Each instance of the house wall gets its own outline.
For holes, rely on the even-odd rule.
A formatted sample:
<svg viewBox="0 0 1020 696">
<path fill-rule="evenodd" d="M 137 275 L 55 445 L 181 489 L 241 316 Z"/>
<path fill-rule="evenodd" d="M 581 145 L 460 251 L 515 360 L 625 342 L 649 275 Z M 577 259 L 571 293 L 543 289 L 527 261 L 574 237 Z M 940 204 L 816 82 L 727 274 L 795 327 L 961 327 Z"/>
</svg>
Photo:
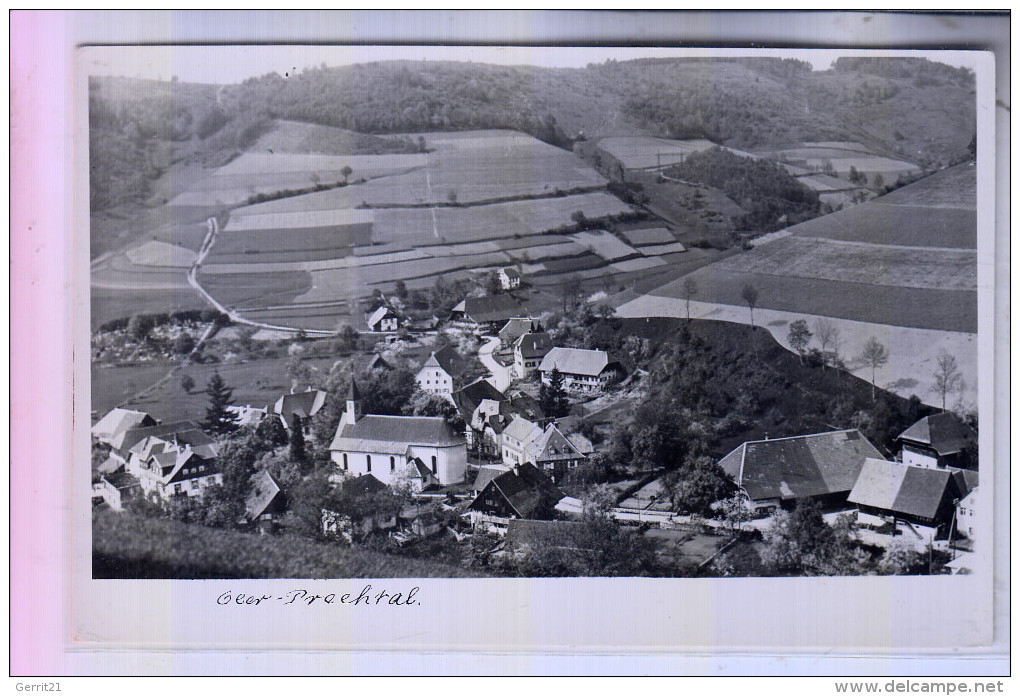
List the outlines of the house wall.
<svg viewBox="0 0 1020 696">
<path fill-rule="evenodd" d="M 203 494 L 205 489 L 211 486 L 222 484 L 222 475 L 217 473 L 189 478 L 166 484 L 160 479 L 155 478 L 151 472 L 143 471 L 139 479 L 143 492 L 147 495 L 154 491 L 161 499 L 168 500 L 175 495 L 184 494 L 190 497 L 199 497 Z"/>
<path fill-rule="evenodd" d="M 370 474 L 387 485 L 393 485 L 401 478 L 406 468 L 408 458 L 404 455 L 379 452 L 355 451 L 332 451 L 331 458 L 337 467 L 338 473 L 345 473 L 355 477 L 365 474 Z M 411 457 L 418 457 L 432 470 L 434 456 L 436 476 L 440 484 L 446 485 L 463 481 L 467 463 L 466 445 L 462 444 L 450 447 L 432 447 L 410 444 L 409 449 Z"/>
<path fill-rule="evenodd" d="M 441 368 L 435 367 L 423 367 L 416 376 L 416 380 L 419 386 L 422 390 L 427 392 L 445 395 L 450 395 L 453 390 L 453 382 L 451 376 Z"/>
<path fill-rule="evenodd" d="M 572 391 L 587 393 L 601 392 L 617 375 L 616 371 L 610 370 L 595 376 L 562 372 L 564 389 Z M 547 371 L 542 373 L 542 382 L 549 385 L 551 372 Z"/>
<path fill-rule="evenodd" d="M 902 459 L 903 463 L 909 466 L 914 466 L 931 469 L 939 468 L 939 464 L 937 456 L 933 451 L 908 444 L 904 444 L 902 450 Z"/>
</svg>

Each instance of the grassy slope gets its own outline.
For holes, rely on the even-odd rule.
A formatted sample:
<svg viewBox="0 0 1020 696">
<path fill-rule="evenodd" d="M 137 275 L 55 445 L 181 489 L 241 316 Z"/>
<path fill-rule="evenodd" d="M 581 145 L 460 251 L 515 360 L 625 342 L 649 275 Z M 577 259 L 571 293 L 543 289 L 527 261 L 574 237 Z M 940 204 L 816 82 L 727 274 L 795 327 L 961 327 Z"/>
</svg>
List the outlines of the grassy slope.
<svg viewBox="0 0 1020 696">
<path fill-rule="evenodd" d="M 93 577 L 98 578 L 143 579 L 165 578 L 188 579 L 232 578 L 383 578 L 408 577 L 477 577 L 481 575 L 459 567 L 423 560 L 392 556 L 367 550 L 346 548 L 335 544 L 319 543 L 293 536 L 262 536 L 175 522 L 163 519 L 148 519 L 107 511 L 95 513 L 93 520 Z"/>
</svg>

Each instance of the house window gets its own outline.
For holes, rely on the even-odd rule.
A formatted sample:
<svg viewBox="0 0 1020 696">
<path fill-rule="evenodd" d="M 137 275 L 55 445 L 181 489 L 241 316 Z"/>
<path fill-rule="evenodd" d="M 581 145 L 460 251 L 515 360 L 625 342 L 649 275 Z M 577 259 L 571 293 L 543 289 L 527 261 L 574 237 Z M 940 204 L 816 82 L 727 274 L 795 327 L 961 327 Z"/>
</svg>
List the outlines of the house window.
<svg viewBox="0 0 1020 696">
<path fill-rule="evenodd" d="M 182 493 L 182 484 L 178 483 L 174 485 L 174 494 L 178 494 Z"/>
<path fill-rule="evenodd" d="M 205 465 L 199 465 L 198 470 L 200 471 L 198 472 L 203 472 L 205 469 Z"/>
<path fill-rule="evenodd" d="M 437 474 L 437 457 L 434 455 L 431 457 L 432 471 L 433 474 Z"/>
<path fill-rule="evenodd" d="M 197 479 L 192 479 L 191 482 L 191 489 L 194 490 L 198 490 L 199 486 L 199 480 Z"/>
<path fill-rule="evenodd" d="M 343 470 L 347 471 L 348 469 L 348 457 L 347 453 L 343 453 L 342 457 L 343 459 Z"/>
<path fill-rule="evenodd" d="M 391 472 L 395 471 L 395 458 L 392 456 L 390 456 L 390 470 Z"/>
<path fill-rule="evenodd" d="M 371 455 L 366 455 L 367 467 L 367 472 L 371 472 L 371 468 L 372 464 L 371 459 Z"/>
</svg>

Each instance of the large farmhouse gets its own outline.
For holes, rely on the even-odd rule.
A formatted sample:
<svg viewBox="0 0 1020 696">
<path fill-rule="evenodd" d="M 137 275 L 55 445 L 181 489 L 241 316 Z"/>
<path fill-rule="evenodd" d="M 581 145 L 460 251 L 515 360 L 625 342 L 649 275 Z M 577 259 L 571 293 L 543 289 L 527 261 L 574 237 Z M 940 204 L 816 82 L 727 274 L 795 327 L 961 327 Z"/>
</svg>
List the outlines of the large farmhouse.
<svg viewBox="0 0 1020 696">
<path fill-rule="evenodd" d="M 504 518 L 543 519 L 552 519 L 555 515 L 555 505 L 565 496 L 551 480 L 533 465 L 523 464 L 490 479 L 468 508 L 473 511 Z"/>
<path fill-rule="evenodd" d="M 538 367 L 543 383 L 549 384 L 553 370 L 558 370 L 563 377 L 563 386 L 570 391 L 586 393 L 597 393 L 605 389 L 608 384 L 619 378 L 622 373 L 622 368 L 618 362 L 611 359 L 605 351 L 558 347 L 550 349 Z"/>
<path fill-rule="evenodd" d="M 522 308 L 514 298 L 506 294 L 477 297 L 468 297 L 453 308 L 450 319 L 454 323 L 475 330 L 491 330 L 495 331 L 506 324 L 510 318 L 523 316 Z"/>
<path fill-rule="evenodd" d="M 337 468 L 334 479 L 369 474 L 389 485 L 420 477 L 419 460 L 442 486 L 463 481 L 466 465 L 466 445 L 463 435 L 455 432 L 445 419 L 437 417 L 361 415 L 357 387 L 352 381 L 344 412 L 330 446 L 331 458 Z"/>
<path fill-rule="evenodd" d="M 844 504 L 867 458 L 881 458 L 880 452 L 856 429 L 766 440 L 745 442 L 720 460 L 719 465 L 730 476 L 756 512 L 764 512 L 802 500 L 813 500 L 825 507 L 837 507 Z"/>
<path fill-rule="evenodd" d="M 400 325 L 400 317 L 391 309 L 384 305 L 378 308 L 366 319 L 366 323 L 370 331 L 375 332 L 383 332 L 396 331 Z"/>
<path fill-rule="evenodd" d="M 934 539 L 940 527 L 951 522 L 955 511 L 955 503 L 963 498 L 954 474 L 946 469 L 934 469 L 869 458 L 865 461 L 858 478 L 849 495 L 849 502 L 858 506 L 858 523 L 880 528 L 888 524 L 905 523 L 929 542 Z"/>
<path fill-rule="evenodd" d="M 524 379 L 530 377 L 539 366 L 544 357 L 553 349 L 551 339 L 547 333 L 542 332 L 522 334 L 513 344 L 514 364 L 514 373 L 517 378 Z"/>
</svg>

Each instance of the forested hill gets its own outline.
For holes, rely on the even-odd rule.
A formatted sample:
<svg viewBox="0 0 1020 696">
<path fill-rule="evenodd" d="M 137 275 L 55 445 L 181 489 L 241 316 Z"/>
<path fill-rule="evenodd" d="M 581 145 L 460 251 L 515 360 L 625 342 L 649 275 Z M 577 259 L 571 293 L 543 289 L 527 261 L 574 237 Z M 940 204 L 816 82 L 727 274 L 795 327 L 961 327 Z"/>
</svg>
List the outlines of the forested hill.
<svg viewBox="0 0 1020 696">
<path fill-rule="evenodd" d="M 839 59 L 832 70 L 814 73 L 804 61 L 754 58 L 748 59 L 647 59 L 590 65 L 583 69 L 557 69 L 446 62 L 387 62 L 308 70 L 288 78 L 273 74 L 224 89 L 223 101 L 231 114 L 261 109 L 267 116 L 301 120 L 371 133 L 511 127 L 550 141 L 557 126 L 568 137 L 581 130 L 590 135 L 645 133 L 677 138 L 705 137 L 719 143 L 744 149 L 769 148 L 804 141 L 847 140 L 859 142 L 924 165 L 953 160 L 965 153 L 974 129 L 974 78 L 971 72 L 919 59 Z"/>
<path fill-rule="evenodd" d="M 173 141 L 174 158 L 197 154 L 210 166 L 248 147 L 279 118 L 378 134 L 497 128 L 514 128 L 565 148 L 581 130 L 586 136 L 644 134 L 678 138 L 702 137 L 739 149 L 770 149 L 807 141 L 850 141 L 863 143 L 875 151 L 926 166 L 951 163 L 965 157 L 975 130 L 974 79 L 972 72 L 918 59 L 841 58 L 830 71 L 813 72 L 807 62 L 766 58 L 733 59 L 645 59 L 621 62 L 611 60 L 576 70 L 472 63 L 395 61 L 309 69 L 285 78 L 275 73 L 221 88 L 173 83 L 129 84 L 121 78 L 94 78 L 90 84 L 91 126 L 105 130 L 111 137 L 93 135 L 93 147 L 118 158 L 151 165 L 141 153 L 143 139 Z"/>
</svg>

